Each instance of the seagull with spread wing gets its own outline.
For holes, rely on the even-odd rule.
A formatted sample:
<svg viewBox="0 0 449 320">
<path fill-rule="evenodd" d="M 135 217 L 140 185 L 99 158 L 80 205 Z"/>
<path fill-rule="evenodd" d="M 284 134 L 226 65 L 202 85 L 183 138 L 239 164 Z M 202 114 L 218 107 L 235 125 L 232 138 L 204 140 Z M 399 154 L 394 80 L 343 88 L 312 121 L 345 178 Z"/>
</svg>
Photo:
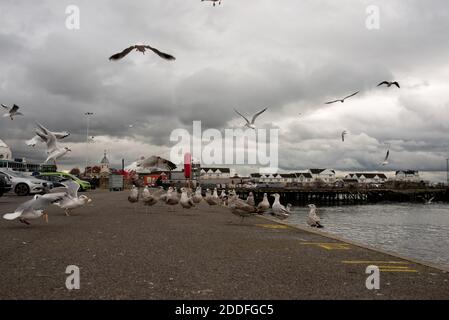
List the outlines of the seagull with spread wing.
<svg viewBox="0 0 449 320">
<path fill-rule="evenodd" d="M 221 0 L 201 0 L 201 2 L 205 1 L 209 1 L 213 2 L 213 6 L 215 6 L 217 1 L 220 6 L 221 4 Z"/>
<path fill-rule="evenodd" d="M 176 60 L 177 59 L 173 56 L 169 54 L 159 51 L 159 50 L 148 45 L 134 45 L 125 49 L 121 52 L 115 54 L 110 57 L 109 60 L 114 61 L 122 59 L 134 50 L 143 53 L 141 54 L 145 54 L 146 50 L 150 50 L 163 59 L 170 61 Z"/>
<path fill-rule="evenodd" d="M 152 171 L 170 171 L 176 168 L 178 166 L 172 162 L 159 156 L 149 156 L 151 157 L 141 159 L 137 161 L 136 165 L 137 167 L 146 169 Z"/>
<path fill-rule="evenodd" d="M 61 200 L 65 194 L 57 193 L 53 193 L 55 194 L 36 195 L 30 200 L 27 201 L 22 204 L 12 213 L 8 213 L 2 216 L 6 220 L 12 220 L 19 219 L 20 222 L 29 225 L 28 219 L 36 219 L 42 216 L 48 223 L 48 214 L 44 212 L 44 209 L 51 204 Z"/>
<path fill-rule="evenodd" d="M 344 103 L 346 99 L 350 98 L 358 94 L 360 92 L 358 91 L 354 93 L 343 98 L 344 99 L 339 99 L 327 102 L 324 104 L 332 104 L 338 102 Z"/>
<path fill-rule="evenodd" d="M 26 141 L 26 145 L 34 147 L 37 143 L 42 142 L 46 142 L 46 140 L 42 139 L 41 136 L 46 136 L 45 132 L 51 132 L 56 138 L 58 140 L 64 139 L 70 135 L 70 133 L 66 131 L 58 132 L 53 132 L 47 129 L 40 124 L 36 122 L 36 124 L 41 134 L 42 135 L 40 136 L 36 134 L 32 139 Z"/>
<path fill-rule="evenodd" d="M 342 130 L 341 137 L 343 143 L 345 140 L 345 135 L 349 134 L 348 133 L 345 129 L 343 132 Z"/>
<path fill-rule="evenodd" d="M 387 152 L 383 162 L 380 164 L 383 166 L 387 165 L 388 163 L 389 165 L 388 157 L 389 159 L 390 151 L 390 146 L 388 146 Z"/>
<path fill-rule="evenodd" d="M 9 110 L 2 116 L 5 117 L 10 117 L 11 120 L 14 120 L 14 117 L 19 115 L 23 116 L 24 115 L 20 112 L 18 112 L 19 106 L 18 107 L 15 103 L 12 108 L 9 107 L 3 104 L 0 105 L 7 110 Z"/>
<path fill-rule="evenodd" d="M 267 110 L 267 108 L 264 108 L 264 109 L 258 112 L 254 115 L 253 116 L 251 121 L 250 121 L 238 111 L 239 110 L 234 109 L 235 112 L 243 118 L 246 122 L 245 127 L 247 127 L 256 130 L 255 121 L 257 118 L 259 116 Z"/>
<path fill-rule="evenodd" d="M 396 81 L 391 81 L 393 82 L 388 81 L 384 81 L 380 83 L 377 86 L 377 87 L 385 85 L 389 88 L 390 87 L 393 85 L 397 86 L 397 88 L 400 88 L 400 86 L 398 82 Z"/>
<path fill-rule="evenodd" d="M 80 185 L 76 182 L 71 180 L 67 180 L 60 183 L 64 186 L 65 192 L 63 198 L 59 201 L 55 202 L 54 204 L 61 208 L 65 210 L 65 214 L 69 217 L 71 210 L 84 206 L 92 201 L 91 199 L 84 195 L 78 196 L 78 192 Z"/>
<path fill-rule="evenodd" d="M 46 141 L 47 149 L 47 154 L 48 156 L 44 163 L 46 163 L 51 160 L 53 160 L 53 161 L 56 166 L 56 160 L 62 157 L 66 154 L 71 151 L 71 149 L 67 147 L 60 147 L 57 142 L 57 138 L 53 132 L 49 131 L 44 127 L 38 124 L 39 128 L 43 131 L 36 131 L 36 133 L 45 143 Z"/>
</svg>

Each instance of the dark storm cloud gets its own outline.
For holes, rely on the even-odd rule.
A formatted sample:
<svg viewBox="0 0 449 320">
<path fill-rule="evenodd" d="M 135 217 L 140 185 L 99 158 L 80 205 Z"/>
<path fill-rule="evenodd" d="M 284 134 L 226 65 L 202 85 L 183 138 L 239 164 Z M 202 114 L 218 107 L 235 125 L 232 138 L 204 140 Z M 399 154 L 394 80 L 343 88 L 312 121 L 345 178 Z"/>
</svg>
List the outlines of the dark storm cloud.
<svg viewBox="0 0 449 320">
<path fill-rule="evenodd" d="M 446 33 L 449 28 L 449 8 L 445 1 L 376 1 L 381 13 L 381 30 L 371 31 L 365 27 L 366 8 L 372 1 L 360 1 L 351 4 L 332 1 L 263 1 L 227 2 L 217 8 L 195 1 L 164 1 L 160 0 L 123 2 L 99 1 L 47 1 L 37 3 L 26 1 L 2 1 L 0 5 L 2 28 L 0 35 L 0 102 L 20 104 L 26 117 L 13 122 L 1 118 L 0 137 L 12 146 L 15 154 L 35 159 L 43 159 L 43 150 L 27 148 L 22 141 L 33 136 L 35 119 L 53 130 L 68 130 L 73 134 L 66 141 L 79 149 L 66 161 L 72 165 L 82 164 L 82 144 L 86 138 L 85 111 L 93 112 L 90 135 L 102 140 L 91 149 L 98 153 L 115 146 L 129 145 L 132 157 L 170 146 L 169 136 L 173 129 L 184 128 L 190 131 L 193 120 L 201 120 L 204 128 L 223 128 L 240 124 L 233 107 L 250 116 L 263 107 L 270 107 L 260 120 L 260 127 L 280 127 L 280 164 L 285 169 L 312 166 L 367 169 L 376 168 L 384 152 L 385 142 L 394 142 L 394 166 L 437 168 L 448 146 L 445 137 L 449 127 L 446 117 L 449 107 L 445 93 L 449 89 L 447 84 L 449 44 Z M 110 55 L 136 42 L 147 42 L 176 56 L 176 62 L 166 62 L 151 53 L 133 53 L 120 62 L 107 61 Z M 70 4 L 79 5 L 81 12 L 81 29 L 73 32 L 65 28 L 65 7 Z M 342 105 L 325 106 L 324 101 L 341 97 L 361 89 L 360 95 Z M 378 82 L 392 79 L 400 80 L 403 87 L 400 91 L 375 88 Z M 343 147 L 338 138 L 342 130 L 350 131 L 347 142 Z"/>
</svg>

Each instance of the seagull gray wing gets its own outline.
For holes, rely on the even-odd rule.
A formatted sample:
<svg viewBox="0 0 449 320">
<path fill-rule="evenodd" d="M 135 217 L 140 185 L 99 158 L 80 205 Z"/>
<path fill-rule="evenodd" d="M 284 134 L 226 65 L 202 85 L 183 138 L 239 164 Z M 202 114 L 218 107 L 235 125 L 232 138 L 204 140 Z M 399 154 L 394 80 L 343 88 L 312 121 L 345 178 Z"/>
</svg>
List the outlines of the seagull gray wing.
<svg viewBox="0 0 449 320">
<path fill-rule="evenodd" d="M 332 104 L 340 101 L 342 100 L 335 100 L 327 102 L 324 104 Z"/>
<path fill-rule="evenodd" d="M 384 81 L 382 82 L 377 85 L 378 87 L 386 84 L 386 85 L 390 84 L 386 81 Z"/>
<path fill-rule="evenodd" d="M 44 195 L 35 197 L 34 201 L 32 204 L 32 209 L 37 210 L 42 210 L 46 207 L 55 202 L 58 201 L 62 200 L 65 194 L 63 193 L 50 193 Z"/>
<path fill-rule="evenodd" d="M 250 121 L 237 110 L 234 108 L 234 111 L 243 118 L 244 118 L 247 123 L 250 124 Z"/>
<path fill-rule="evenodd" d="M 360 92 L 358 91 L 342 99 L 345 100 L 358 94 Z"/>
<path fill-rule="evenodd" d="M 12 113 L 16 113 L 17 115 L 17 112 L 19 108 L 20 107 L 14 104 L 10 111 L 11 115 Z"/>
<path fill-rule="evenodd" d="M 41 131 L 46 135 L 48 135 L 51 131 L 46 128 L 42 125 L 40 123 L 36 122 L 36 124 Z"/>
<path fill-rule="evenodd" d="M 78 197 L 77 193 L 80 187 L 80 185 L 74 181 L 70 180 L 67 180 L 60 183 L 65 186 L 67 188 L 67 192 L 70 197 L 74 198 L 78 198 Z"/>
<path fill-rule="evenodd" d="M 263 113 L 268 109 L 266 108 L 264 108 L 264 109 L 255 114 L 252 118 L 251 124 L 254 124 L 257 117 Z"/>
<path fill-rule="evenodd" d="M 163 59 L 170 61 L 173 61 L 177 59 L 173 56 L 169 54 L 162 52 L 157 49 L 147 45 L 145 48 L 149 49 L 155 53 L 156 54 Z"/>
<path fill-rule="evenodd" d="M 400 87 L 399 83 L 395 81 L 395 82 L 392 83 L 392 85 L 396 85 L 399 89 Z"/>
<path fill-rule="evenodd" d="M 156 170 L 172 170 L 176 168 L 177 166 L 172 162 L 168 160 L 158 156 L 151 156 L 151 157 L 144 159 L 141 165 L 145 168 L 152 168 Z"/>
<path fill-rule="evenodd" d="M 109 60 L 119 60 L 123 58 L 127 55 L 134 49 L 135 49 L 135 45 L 133 45 L 123 50 L 122 52 L 118 53 L 115 54 L 110 57 Z"/>
<path fill-rule="evenodd" d="M 26 144 L 29 146 L 35 146 L 38 142 L 42 142 L 43 141 L 41 137 L 37 135 L 34 136 L 34 137 L 26 141 Z"/>
<path fill-rule="evenodd" d="M 9 107 L 3 104 L 1 104 L 2 107 L 9 110 Z"/>
<path fill-rule="evenodd" d="M 388 149 L 385 157 L 384 162 L 388 160 L 390 152 L 390 150 Z"/>
<path fill-rule="evenodd" d="M 58 150 L 57 140 L 54 134 L 50 132 L 48 132 L 46 143 L 47 143 L 47 152 L 48 154 L 52 153 L 57 150 Z"/>
<path fill-rule="evenodd" d="M 35 132 L 37 137 L 41 139 L 43 142 L 47 142 L 48 138 L 47 135 L 46 135 L 41 132 L 36 130 Z"/>
</svg>

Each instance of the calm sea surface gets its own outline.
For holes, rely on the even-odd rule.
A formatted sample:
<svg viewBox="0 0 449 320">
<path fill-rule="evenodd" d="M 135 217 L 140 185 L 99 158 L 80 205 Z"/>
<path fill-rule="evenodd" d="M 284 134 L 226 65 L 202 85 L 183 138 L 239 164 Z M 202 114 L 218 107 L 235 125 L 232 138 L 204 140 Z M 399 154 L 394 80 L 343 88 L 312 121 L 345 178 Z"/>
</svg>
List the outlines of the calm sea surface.
<svg viewBox="0 0 449 320">
<path fill-rule="evenodd" d="M 326 207 L 319 208 L 318 212 L 325 227 L 324 231 L 338 235 L 349 240 L 355 241 L 400 254 L 404 256 L 444 266 L 449 267 L 449 205 L 436 203 L 431 205 L 421 204 L 383 204 L 354 206 Z M 304 207 L 295 207 L 288 221 L 294 224 L 305 225 L 308 209 Z"/>
</svg>

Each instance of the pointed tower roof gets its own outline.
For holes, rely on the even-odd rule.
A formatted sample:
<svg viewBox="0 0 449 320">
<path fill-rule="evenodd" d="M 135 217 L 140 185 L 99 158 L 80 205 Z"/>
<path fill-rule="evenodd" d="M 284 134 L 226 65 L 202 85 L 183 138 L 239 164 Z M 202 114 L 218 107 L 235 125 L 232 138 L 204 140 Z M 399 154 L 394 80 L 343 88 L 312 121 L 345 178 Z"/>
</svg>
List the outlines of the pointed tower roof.
<svg viewBox="0 0 449 320">
<path fill-rule="evenodd" d="M 107 153 L 105 149 L 104 151 L 104 156 L 102 160 L 101 159 L 101 164 L 109 164 L 109 161 L 107 157 Z"/>
</svg>

